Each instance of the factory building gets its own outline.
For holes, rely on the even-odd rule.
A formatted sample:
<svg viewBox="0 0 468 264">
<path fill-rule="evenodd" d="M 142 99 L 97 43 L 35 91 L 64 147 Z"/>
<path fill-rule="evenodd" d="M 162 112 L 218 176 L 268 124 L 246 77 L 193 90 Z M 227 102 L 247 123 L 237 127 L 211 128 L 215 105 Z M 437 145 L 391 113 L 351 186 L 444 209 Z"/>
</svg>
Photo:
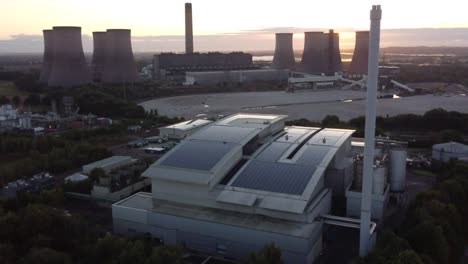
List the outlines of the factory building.
<svg viewBox="0 0 468 264">
<path fill-rule="evenodd" d="M 287 81 L 289 76 L 289 70 L 284 70 L 258 69 L 260 70 L 249 70 L 227 71 L 198 72 L 187 72 L 185 85 L 214 85 L 221 84 L 242 83 L 246 83 L 260 81 Z"/>
<path fill-rule="evenodd" d="M 183 76 L 186 72 L 203 71 L 221 71 L 238 70 L 255 69 L 256 67 L 253 63 L 251 54 L 240 52 L 226 53 L 213 52 L 209 53 L 198 53 L 186 54 L 164 53 L 153 56 L 153 75 L 154 79 L 164 79 L 169 76 Z"/>
<path fill-rule="evenodd" d="M 175 124 L 159 128 L 159 132 L 161 136 L 166 137 L 172 139 L 179 139 L 177 140 L 183 139 L 189 136 L 212 122 L 211 120 L 203 119 L 196 119 L 194 120 L 190 120 Z"/>
<path fill-rule="evenodd" d="M 331 216 L 332 196 L 345 197 L 346 191 L 352 184 L 355 167 L 352 144 L 352 130 L 306 127 L 288 127 L 284 124 L 286 115 L 235 114 L 208 125 L 185 139 L 146 170 L 142 175 L 152 179 L 152 193 L 139 193 L 114 204 L 112 208 L 114 231 L 123 234 L 143 233 L 167 244 L 176 244 L 189 249 L 212 255 L 241 259 L 248 257 L 250 253 L 259 250 L 265 245 L 273 242 L 281 248 L 285 263 L 311 263 L 321 252 L 324 225 L 346 222 L 342 226 L 358 228 L 359 220 L 342 217 Z M 375 231 L 371 235 L 375 240 Z"/>
<path fill-rule="evenodd" d="M 272 65 L 272 69 L 284 69 L 295 70 L 295 59 L 293 49 L 293 33 L 276 33 L 275 35 L 276 39 L 275 50 Z"/>
<path fill-rule="evenodd" d="M 444 162 L 448 162 L 453 159 L 455 160 L 464 159 L 468 158 L 468 145 L 466 145 L 456 142 L 449 142 L 447 143 L 437 144 L 432 147 L 432 159 Z"/>
<path fill-rule="evenodd" d="M 48 81 L 48 86 L 53 87 L 72 87 L 90 83 L 91 78 L 88 66 L 84 55 L 81 38 L 81 27 L 53 27 L 53 42 L 52 46 L 54 51 L 53 54 L 53 60 Z"/>
</svg>

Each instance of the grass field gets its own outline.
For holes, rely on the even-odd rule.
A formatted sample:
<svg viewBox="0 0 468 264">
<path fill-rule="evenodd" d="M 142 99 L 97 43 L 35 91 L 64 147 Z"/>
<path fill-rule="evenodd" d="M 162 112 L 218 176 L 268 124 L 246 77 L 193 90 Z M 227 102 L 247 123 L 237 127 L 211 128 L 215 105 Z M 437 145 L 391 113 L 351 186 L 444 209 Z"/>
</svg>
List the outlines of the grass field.
<svg viewBox="0 0 468 264">
<path fill-rule="evenodd" d="M 29 94 L 26 92 L 24 92 L 17 89 L 12 82 L 2 81 L 0 81 L 0 96 L 14 96 L 18 95 L 19 96 L 26 96 Z"/>
</svg>

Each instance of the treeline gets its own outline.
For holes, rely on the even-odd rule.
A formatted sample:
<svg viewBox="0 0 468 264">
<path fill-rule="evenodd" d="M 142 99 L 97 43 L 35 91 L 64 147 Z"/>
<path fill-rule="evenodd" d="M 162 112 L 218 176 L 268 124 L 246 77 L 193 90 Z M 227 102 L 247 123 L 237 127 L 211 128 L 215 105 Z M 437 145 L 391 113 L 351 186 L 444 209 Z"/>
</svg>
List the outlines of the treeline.
<svg viewBox="0 0 468 264">
<path fill-rule="evenodd" d="M 115 263 L 124 264 L 140 263 L 145 264 L 178 264 L 191 263 L 184 258 L 186 252 L 178 246 L 164 245 L 147 237 L 138 236 L 134 237 L 126 237 L 107 233 L 105 228 L 91 224 L 78 215 L 70 214 L 65 208 L 66 199 L 60 189 L 41 193 L 40 195 L 26 194 L 13 201 L 0 201 L 0 257 L 1 263 L 8 264 L 18 263 L 23 264 L 35 263 L 42 264 L 69 264 L 73 263 L 86 264 L 102 263 L 107 264 Z M 268 245 L 262 250 L 251 255 L 245 264 L 282 264 L 281 252 L 275 245 Z"/>
<path fill-rule="evenodd" d="M 430 190 L 420 193 L 409 207 L 403 224 L 395 230 L 382 233 L 379 237 L 376 249 L 367 257 L 355 262 L 359 264 L 416 263 L 435 264 L 460 263 L 464 251 L 464 247 L 468 242 L 468 206 L 468 166 L 462 163 L 456 164 L 452 162 L 441 167 L 438 171 L 438 183 Z"/>
<path fill-rule="evenodd" d="M 2 166 L 0 166 L 0 187 L 12 181 L 24 178 L 28 178 L 37 173 L 44 171 L 48 171 L 53 174 L 62 173 L 89 163 L 111 156 L 112 153 L 102 146 L 85 143 L 75 142 L 61 138 L 57 138 L 48 136 L 27 137 L 11 135 L 7 134 L 0 136 L 0 159 L 2 159 Z"/>
<path fill-rule="evenodd" d="M 468 113 L 462 113 L 454 111 L 448 111 L 439 108 L 428 111 L 424 115 L 409 114 L 405 114 L 393 116 L 382 117 L 380 116 L 376 118 L 376 135 L 382 135 L 391 134 L 394 138 L 398 138 L 403 131 L 406 134 L 416 133 L 423 136 L 424 138 L 409 142 L 410 146 L 421 147 L 429 147 L 437 143 L 452 141 L 464 142 L 464 134 L 468 133 Z M 355 129 L 356 131 L 353 136 L 358 137 L 364 137 L 365 121 L 365 117 L 363 116 L 345 121 L 340 120 L 337 116 L 332 115 L 328 115 L 320 122 L 304 119 L 300 119 L 286 122 L 287 125 L 324 127 L 339 128 Z M 400 138 L 403 140 L 409 140 L 406 138 Z"/>
</svg>

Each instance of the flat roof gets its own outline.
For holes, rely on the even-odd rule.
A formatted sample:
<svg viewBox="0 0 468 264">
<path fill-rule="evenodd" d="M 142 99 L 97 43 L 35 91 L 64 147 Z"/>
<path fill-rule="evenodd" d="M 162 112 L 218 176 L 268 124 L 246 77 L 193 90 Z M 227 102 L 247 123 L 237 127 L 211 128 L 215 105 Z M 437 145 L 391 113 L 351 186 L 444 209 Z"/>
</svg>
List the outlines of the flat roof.
<svg viewBox="0 0 468 264">
<path fill-rule="evenodd" d="M 205 119 L 197 119 L 193 120 L 190 120 L 175 124 L 163 127 L 163 128 L 172 129 L 177 129 L 187 131 L 185 130 L 190 130 L 196 128 L 212 123 L 213 121 Z"/>
<path fill-rule="evenodd" d="M 114 156 L 101 160 L 82 166 L 85 167 L 89 166 L 93 167 L 103 167 L 119 162 L 129 159 L 131 159 L 131 157 L 129 156 Z"/>
</svg>

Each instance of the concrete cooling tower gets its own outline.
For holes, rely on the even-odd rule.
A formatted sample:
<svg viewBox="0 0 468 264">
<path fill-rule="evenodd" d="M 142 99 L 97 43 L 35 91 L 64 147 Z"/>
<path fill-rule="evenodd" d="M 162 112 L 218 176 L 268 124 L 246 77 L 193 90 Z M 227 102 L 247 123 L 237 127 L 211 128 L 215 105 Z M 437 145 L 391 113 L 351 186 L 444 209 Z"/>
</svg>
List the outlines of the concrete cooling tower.
<svg viewBox="0 0 468 264">
<path fill-rule="evenodd" d="M 39 83 L 43 84 L 47 84 L 50 74 L 52 66 L 54 53 L 53 36 L 53 30 L 43 30 L 44 46 L 44 52 L 43 57 L 42 68 L 39 80 Z"/>
<path fill-rule="evenodd" d="M 295 60 L 293 50 L 293 33 L 276 33 L 276 43 L 274 56 L 272 64 L 272 68 L 277 69 L 295 69 Z"/>
<path fill-rule="evenodd" d="M 349 73 L 354 74 L 366 74 L 367 76 L 368 70 L 368 66 L 369 44 L 369 31 L 357 31 L 356 34 L 355 47 L 352 59 L 350 66 Z"/>
<path fill-rule="evenodd" d="M 340 51 L 339 42 L 339 34 L 337 33 L 333 33 L 333 30 L 330 30 L 330 32 L 325 34 L 327 37 L 328 43 L 327 47 L 329 52 L 327 52 L 328 56 L 327 71 L 328 75 L 334 75 L 334 73 L 343 71 L 342 70 L 342 64 Z"/>
<path fill-rule="evenodd" d="M 137 68 L 134 59 L 131 42 L 131 31 L 128 29 L 108 29 L 106 35 L 106 48 L 105 63 L 101 81 L 105 83 L 132 83 L 136 81 L 137 77 Z"/>
<path fill-rule="evenodd" d="M 300 66 L 300 70 L 307 73 L 317 73 L 317 74 L 325 72 L 328 68 L 327 69 L 328 58 L 327 54 L 328 48 L 328 39 L 326 35 L 322 32 L 304 32 L 304 49 L 302 58 Z"/>
<path fill-rule="evenodd" d="M 92 69 L 92 75 L 93 81 L 100 82 L 101 80 L 102 74 L 104 67 L 106 55 L 106 44 L 107 46 L 106 37 L 106 32 L 93 32 L 93 42 L 94 46 L 93 46 Z"/>
<path fill-rule="evenodd" d="M 82 85 L 90 82 L 90 75 L 83 51 L 81 36 L 81 27 L 53 27 L 53 49 L 54 47 L 53 63 L 48 82 L 48 86 L 53 87 L 69 87 Z"/>
<path fill-rule="evenodd" d="M 192 4 L 190 3 L 185 3 L 185 42 L 186 54 L 192 54 L 194 49 L 193 46 L 193 32 L 192 13 Z"/>
</svg>

